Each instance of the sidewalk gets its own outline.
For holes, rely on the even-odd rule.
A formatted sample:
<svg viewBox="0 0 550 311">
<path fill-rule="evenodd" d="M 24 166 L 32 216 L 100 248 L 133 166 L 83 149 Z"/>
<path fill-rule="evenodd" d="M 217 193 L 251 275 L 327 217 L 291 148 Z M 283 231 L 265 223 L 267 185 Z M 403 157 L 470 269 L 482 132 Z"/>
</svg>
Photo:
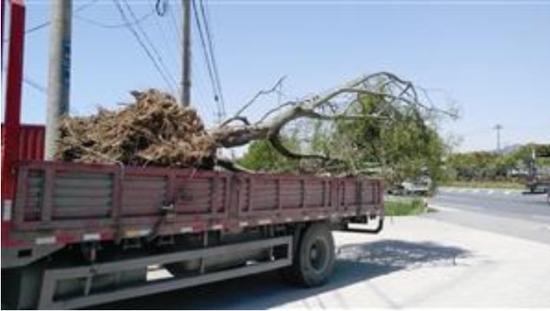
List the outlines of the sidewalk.
<svg viewBox="0 0 550 311">
<path fill-rule="evenodd" d="M 333 307 L 337 308 L 390 307 L 550 307 L 550 246 L 539 243 L 449 224 L 424 218 L 414 217 L 395 217 L 392 222 L 389 218 L 383 234 L 376 236 L 370 236 L 348 233 L 339 233 L 335 234 L 340 250 L 340 267 L 344 267 L 350 262 L 357 266 L 363 265 L 370 266 L 375 271 L 384 271 L 380 275 L 314 296 L 282 305 L 279 307 Z M 335 279 L 339 278 L 338 274 L 347 271 L 336 271 Z"/>
</svg>

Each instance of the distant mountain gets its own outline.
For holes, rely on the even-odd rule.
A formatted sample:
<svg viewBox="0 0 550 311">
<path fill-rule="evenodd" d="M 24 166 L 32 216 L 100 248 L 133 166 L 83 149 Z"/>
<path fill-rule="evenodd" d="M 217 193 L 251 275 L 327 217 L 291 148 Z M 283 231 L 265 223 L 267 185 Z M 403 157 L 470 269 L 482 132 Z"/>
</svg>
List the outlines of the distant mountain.
<svg viewBox="0 0 550 311">
<path fill-rule="evenodd" d="M 522 147 L 524 145 L 520 144 L 513 144 L 511 145 L 507 145 L 509 146 L 502 147 L 500 153 L 503 154 L 508 154 L 516 151 Z M 493 150 L 493 152 L 497 153 L 497 150 Z"/>
</svg>

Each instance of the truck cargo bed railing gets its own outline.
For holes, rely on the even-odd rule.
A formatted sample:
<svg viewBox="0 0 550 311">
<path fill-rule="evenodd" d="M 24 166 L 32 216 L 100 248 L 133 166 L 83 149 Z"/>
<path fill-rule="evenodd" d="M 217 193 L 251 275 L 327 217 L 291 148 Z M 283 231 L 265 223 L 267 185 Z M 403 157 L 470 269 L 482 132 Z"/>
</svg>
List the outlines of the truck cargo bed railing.
<svg viewBox="0 0 550 311">
<path fill-rule="evenodd" d="M 212 230 L 236 230 L 248 227 L 306 221 L 349 218 L 357 216 L 383 216 L 381 194 L 382 188 L 380 180 L 287 175 L 247 174 L 186 169 L 125 167 L 117 165 L 86 164 L 55 162 L 31 161 L 18 164 L 17 190 L 14 211 L 13 230 L 14 237 L 40 244 L 65 244 L 85 241 L 118 240 L 126 238 L 146 237 L 200 232 Z"/>
</svg>

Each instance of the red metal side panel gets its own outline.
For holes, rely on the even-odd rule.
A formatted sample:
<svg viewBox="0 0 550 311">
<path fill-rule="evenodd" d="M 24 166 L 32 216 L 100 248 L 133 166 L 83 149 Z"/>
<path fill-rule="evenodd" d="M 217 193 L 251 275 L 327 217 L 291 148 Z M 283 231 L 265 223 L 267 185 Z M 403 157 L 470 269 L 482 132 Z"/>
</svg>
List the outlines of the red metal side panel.
<svg viewBox="0 0 550 311">
<path fill-rule="evenodd" d="M 2 133 L 7 133 L 6 137 L 2 137 L 2 142 L 7 146 L 2 151 L 1 161 L 2 171 L 1 191 L 2 195 L 2 221 L 1 225 L 2 239 L 2 247 L 15 244 L 10 239 L 9 235 L 10 231 L 13 200 L 15 193 L 16 176 L 14 176 L 14 166 L 19 159 L 18 151 L 20 124 L 23 69 L 24 43 L 25 11 L 23 1 L 11 0 L 10 17 L 9 58 L 7 63 L 6 86 L 6 93 L 4 114 L 5 129 L 2 129 Z"/>
<path fill-rule="evenodd" d="M 327 218 L 337 211 L 337 203 L 334 199 L 338 190 L 336 184 L 337 178 L 329 178 L 306 175 L 260 174 L 237 174 L 235 182 L 238 190 L 235 194 L 237 198 L 239 221 L 250 224 L 257 224 L 296 221 L 306 221 L 314 219 L 323 219 Z"/>
<path fill-rule="evenodd" d="M 313 180 L 307 182 L 307 191 L 305 197 L 305 206 L 311 208 L 324 208 L 324 201 L 325 193 L 324 184 L 322 180 L 317 180 L 313 179 Z"/>
<path fill-rule="evenodd" d="M 37 125 L 23 125 L 21 129 L 20 136 L 20 152 L 19 156 L 20 160 L 42 160 L 44 156 L 45 127 Z"/>
<path fill-rule="evenodd" d="M 119 237 L 129 237 L 155 235 L 167 235 L 214 230 L 236 230 L 241 227 L 293 222 L 311 221 L 331 218 L 336 221 L 341 218 L 363 215 L 381 215 L 381 185 L 379 180 L 360 180 L 353 178 L 325 178 L 310 176 L 255 174 L 243 174 L 185 169 L 126 167 L 115 165 L 87 164 L 34 161 L 21 163 L 18 170 L 17 196 L 14 207 L 14 238 L 27 243 L 38 241 L 55 241 L 51 243 L 72 243 L 93 238 L 108 240 Z"/>
<path fill-rule="evenodd" d="M 300 208 L 302 193 L 303 192 L 301 186 L 300 181 L 296 179 L 292 180 L 287 180 L 281 183 L 280 189 L 281 195 L 281 207 L 283 210 L 294 209 Z"/>
<path fill-rule="evenodd" d="M 176 195 L 174 199 L 176 206 L 176 212 L 179 214 L 196 214 L 213 214 L 226 211 L 225 203 L 226 193 L 225 194 L 226 181 L 218 176 L 212 175 L 210 176 L 201 174 L 197 174 L 192 178 L 176 178 Z"/>
<path fill-rule="evenodd" d="M 277 186 L 275 178 L 260 178 L 254 178 L 253 185 L 253 191 L 251 192 L 253 203 L 250 208 L 257 211 L 264 211 L 275 210 L 278 208 L 277 199 Z"/>
<path fill-rule="evenodd" d="M 164 175 L 148 176 L 142 176 L 130 174 L 126 174 L 123 180 L 122 199 L 122 207 L 121 211 L 122 217 L 149 216 L 157 215 L 163 204 L 166 200 L 168 185 L 168 180 Z"/>
<path fill-rule="evenodd" d="M 45 127 L 41 125 L 31 125 L 25 124 L 21 126 L 19 133 L 19 160 L 42 160 L 44 156 L 44 147 L 45 131 Z M 4 127 L 3 123 L 1 127 L 2 135 L 2 143 L 1 147 L 3 151 L 4 146 L 4 142 L 6 133 Z"/>
</svg>

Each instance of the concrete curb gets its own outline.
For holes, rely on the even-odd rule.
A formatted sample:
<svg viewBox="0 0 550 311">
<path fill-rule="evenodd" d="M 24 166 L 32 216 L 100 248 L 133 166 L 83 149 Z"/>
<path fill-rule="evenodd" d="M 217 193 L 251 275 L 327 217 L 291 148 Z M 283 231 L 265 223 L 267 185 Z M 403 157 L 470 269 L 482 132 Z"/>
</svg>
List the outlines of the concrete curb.
<svg viewBox="0 0 550 311">
<path fill-rule="evenodd" d="M 438 187 L 438 193 L 468 193 L 481 194 L 490 195 L 495 194 L 508 195 L 517 194 L 521 194 L 526 190 L 520 189 L 514 189 L 492 188 L 476 188 L 454 187 Z"/>
</svg>

